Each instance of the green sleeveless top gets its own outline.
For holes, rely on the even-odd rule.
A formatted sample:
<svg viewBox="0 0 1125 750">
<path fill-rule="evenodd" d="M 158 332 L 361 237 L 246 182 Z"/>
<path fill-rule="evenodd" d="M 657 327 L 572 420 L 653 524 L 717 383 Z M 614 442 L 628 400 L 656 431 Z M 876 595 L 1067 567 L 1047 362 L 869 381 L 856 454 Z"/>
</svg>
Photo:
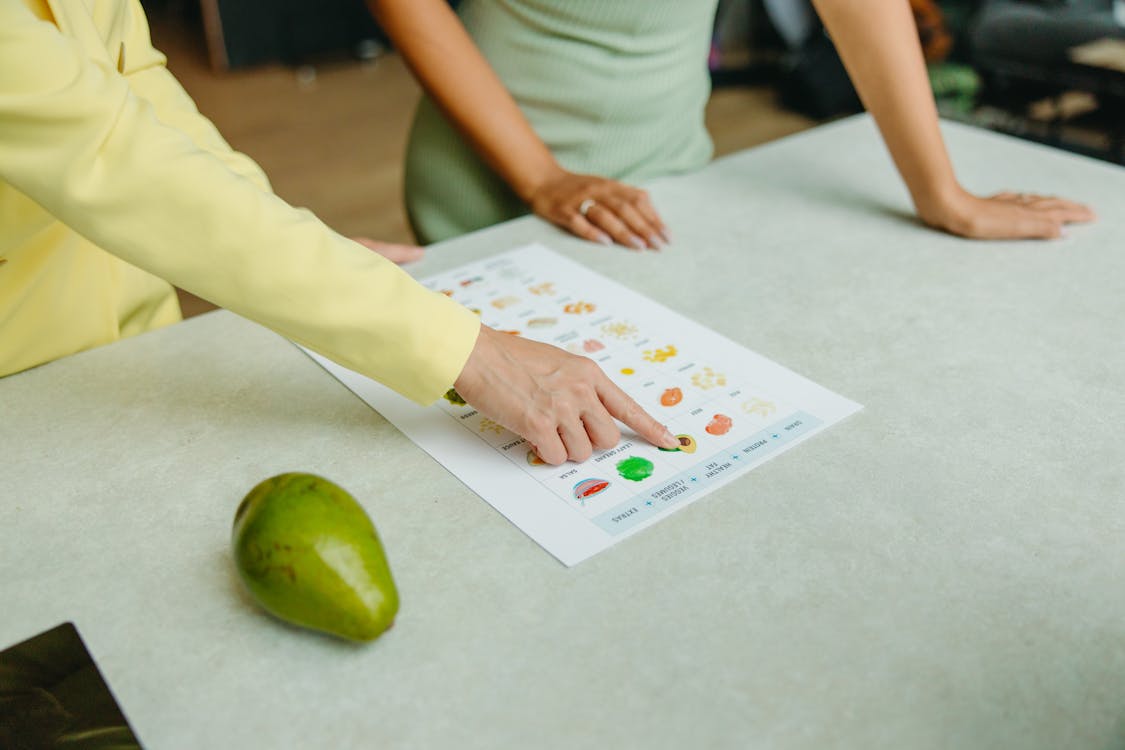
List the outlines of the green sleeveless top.
<svg viewBox="0 0 1125 750">
<path fill-rule="evenodd" d="M 536 131 L 565 169 L 637 183 L 653 177 L 697 170 L 711 158 L 712 144 L 704 124 L 704 108 L 711 89 L 707 61 L 717 0 L 465 0 L 458 11 L 462 22 Z M 406 156 L 405 195 L 410 220 L 421 243 L 435 242 L 525 214 L 529 209 L 479 158 L 429 99 L 424 97 L 416 113 Z"/>
</svg>

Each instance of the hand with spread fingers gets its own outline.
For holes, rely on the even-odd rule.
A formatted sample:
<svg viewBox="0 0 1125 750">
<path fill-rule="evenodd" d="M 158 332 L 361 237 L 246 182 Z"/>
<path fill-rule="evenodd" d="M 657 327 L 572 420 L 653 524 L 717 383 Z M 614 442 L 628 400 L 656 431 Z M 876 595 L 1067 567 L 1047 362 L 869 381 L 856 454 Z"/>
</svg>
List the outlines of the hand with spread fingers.
<svg viewBox="0 0 1125 750">
<path fill-rule="evenodd" d="M 1060 236 L 1065 224 L 1095 220 L 1094 212 L 1084 205 L 1055 197 L 1006 192 L 989 197 L 978 197 L 961 188 L 946 150 L 910 4 L 894 0 L 812 0 L 866 108 L 874 120 L 912 198 L 919 217 L 926 225 L 960 236 L 975 239 L 1046 239 Z"/>
<path fill-rule="evenodd" d="M 576 174 L 560 169 L 551 177 L 541 182 L 530 195 L 529 204 L 536 214 L 582 238 L 607 245 L 615 243 L 634 250 L 660 249 L 670 242 L 668 231 L 652 204 L 646 191 L 615 181 L 591 175 Z"/>
<path fill-rule="evenodd" d="M 977 239 L 1048 239 L 1062 236 L 1064 225 L 1094 221 L 1096 217 L 1092 209 L 1082 204 L 1061 198 L 1024 193 L 1003 192 L 989 197 L 979 197 L 959 190 L 953 198 L 932 209 L 919 204 L 919 216 L 929 225 L 963 237 Z"/>
<path fill-rule="evenodd" d="M 582 462 L 589 458 L 594 450 L 612 448 L 621 438 L 615 418 L 633 429 L 643 438 L 660 447 L 673 448 L 680 444 L 667 428 L 652 417 L 608 378 L 596 363 L 553 346 L 498 332 L 482 325 L 475 347 L 454 386 L 458 394 L 481 412 L 529 441 L 543 461 L 556 466 L 568 460 Z"/>
</svg>

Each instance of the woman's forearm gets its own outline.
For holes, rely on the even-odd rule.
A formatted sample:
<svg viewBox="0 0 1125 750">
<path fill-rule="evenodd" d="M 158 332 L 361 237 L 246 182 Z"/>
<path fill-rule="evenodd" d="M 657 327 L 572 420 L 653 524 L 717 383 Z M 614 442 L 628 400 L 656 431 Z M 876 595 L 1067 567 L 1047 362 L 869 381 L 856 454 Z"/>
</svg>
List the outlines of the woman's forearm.
<svg viewBox="0 0 1125 750">
<path fill-rule="evenodd" d="M 550 151 L 535 132 L 445 0 L 368 0 L 370 9 L 427 92 L 484 159 L 524 201 L 528 201 L 542 183 L 559 175 L 560 168 Z"/>
<path fill-rule="evenodd" d="M 815 5 L 866 108 L 872 115 L 919 212 L 923 214 L 955 195 L 959 189 L 939 128 L 937 111 L 930 87 L 915 23 L 907 0 L 814 0 Z"/>
</svg>

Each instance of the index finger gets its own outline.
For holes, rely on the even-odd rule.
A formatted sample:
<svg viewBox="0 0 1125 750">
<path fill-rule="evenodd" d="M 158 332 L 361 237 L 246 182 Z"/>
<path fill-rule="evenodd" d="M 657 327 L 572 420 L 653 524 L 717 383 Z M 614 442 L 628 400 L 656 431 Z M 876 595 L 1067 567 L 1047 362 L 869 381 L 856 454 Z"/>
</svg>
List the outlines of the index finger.
<svg viewBox="0 0 1125 750">
<path fill-rule="evenodd" d="M 635 202 L 639 211 L 657 228 L 666 243 L 670 243 L 670 236 L 667 227 L 653 205 L 647 192 L 642 190 Z"/>
<path fill-rule="evenodd" d="M 1068 200 L 1055 198 L 1042 198 L 1029 204 L 1029 208 L 1037 211 L 1048 212 L 1055 215 L 1060 219 L 1067 222 L 1087 222 L 1096 220 L 1096 214 L 1088 206 Z"/>
<path fill-rule="evenodd" d="M 674 448 L 679 446 L 679 442 L 664 425 L 650 415 L 619 387 L 607 378 L 602 377 L 596 385 L 599 398 L 611 415 L 632 429 L 642 438 L 659 447 Z"/>
<path fill-rule="evenodd" d="M 658 250 L 663 246 L 662 239 L 659 235 L 656 225 L 651 223 L 632 205 L 627 202 L 622 202 L 614 208 L 618 215 L 632 230 L 636 234 L 646 241 L 651 249 Z"/>
</svg>

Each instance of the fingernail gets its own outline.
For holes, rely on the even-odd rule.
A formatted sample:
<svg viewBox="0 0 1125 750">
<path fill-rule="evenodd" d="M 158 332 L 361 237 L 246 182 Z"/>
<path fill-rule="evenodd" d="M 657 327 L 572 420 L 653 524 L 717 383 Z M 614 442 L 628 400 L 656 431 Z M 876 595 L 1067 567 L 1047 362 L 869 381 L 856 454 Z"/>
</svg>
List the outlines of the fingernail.
<svg viewBox="0 0 1125 750">
<path fill-rule="evenodd" d="M 650 235 L 648 239 L 649 245 L 652 249 L 657 250 L 661 249 L 666 245 L 663 241 L 659 236 L 655 235 Z"/>
<path fill-rule="evenodd" d="M 660 233 L 664 239 L 667 244 L 671 244 L 673 240 L 672 239 L 670 232 L 667 228 L 663 228 Z"/>
<path fill-rule="evenodd" d="M 604 233 L 600 233 L 597 237 L 597 242 L 603 245 L 607 246 L 611 246 L 614 244 L 610 236 Z"/>
<path fill-rule="evenodd" d="M 679 441 L 666 427 L 663 435 L 664 443 L 666 447 L 679 447 Z"/>
<path fill-rule="evenodd" d="M 629 244 L 634 248 L 638 250 L 643 250 L 647 249 L 646 243 L 639 237 L 635 235 L 631 235 L 629 240 Z"/>
</svg>

